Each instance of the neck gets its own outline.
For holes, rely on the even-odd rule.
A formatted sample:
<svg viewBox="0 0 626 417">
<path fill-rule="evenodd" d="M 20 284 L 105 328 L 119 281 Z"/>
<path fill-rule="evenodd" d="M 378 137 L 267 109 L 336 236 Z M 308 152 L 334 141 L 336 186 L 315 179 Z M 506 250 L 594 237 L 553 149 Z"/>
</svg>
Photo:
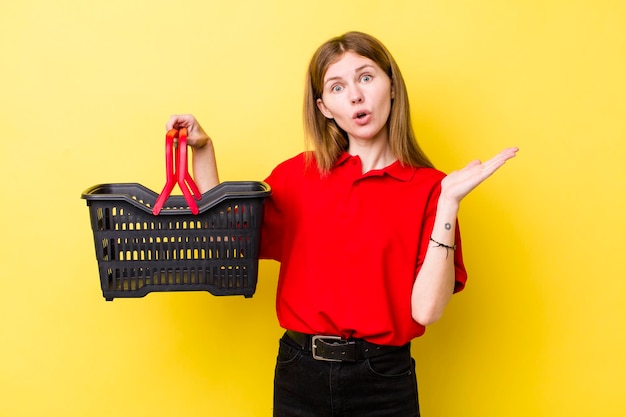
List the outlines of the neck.
<svg viewBox="0 0 626 417">
<path fill-rule="evenodd" d="M 387 140 L 381 141 L 366 141 L 350 140 L 348 151 L 348 153 L 354 156 L 359 156 L 362 164 L 362 172 L 365 173 L 372 170 L 382 169 L 396 161 L 397 159 L 393 154 Z"/>
</svg>

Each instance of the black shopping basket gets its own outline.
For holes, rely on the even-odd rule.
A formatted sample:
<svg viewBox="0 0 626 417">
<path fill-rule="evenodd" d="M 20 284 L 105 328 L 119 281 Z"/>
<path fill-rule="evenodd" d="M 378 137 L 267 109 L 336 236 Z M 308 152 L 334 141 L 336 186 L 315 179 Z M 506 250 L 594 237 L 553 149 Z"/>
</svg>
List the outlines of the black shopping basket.
<svg viewBox="0 0 626 417">
<path fill-rule="evenodd" d="M 190 207 L 188 196 L 169 196 L 165 201 L 156 193 L 137 183 L 100 184 L 85 190 L 82 195 L 89 208 L 102 291 L 105 299 L 142 297 L 151 292 L 176 291 L 207 291 L 214 295 L 242 295 L 250 298 L 256 290 L 260 233 L 263 218 L 264 200 L 270 193 L 270 188 L 265 182 L 239 181 L 222 183 L 202 195 L 193 211 Z M 156 200 L 161 200 L 158 215 L 154 215 Z"/>
</svg>

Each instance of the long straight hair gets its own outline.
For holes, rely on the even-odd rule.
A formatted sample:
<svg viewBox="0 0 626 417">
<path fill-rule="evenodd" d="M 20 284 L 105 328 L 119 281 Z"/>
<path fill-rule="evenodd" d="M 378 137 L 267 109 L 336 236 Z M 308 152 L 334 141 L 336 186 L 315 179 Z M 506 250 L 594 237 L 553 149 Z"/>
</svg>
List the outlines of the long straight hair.
<svg viewBox="0 0 626 417">
<path fill-rule="evenodd" d="M 311 59 L 307 73 L 304 100 L 304 127 L 307 140 L 312 146 L 319 170 L 325 175 L 329 172 L 340 155 L 348 149 L 348 136 L 336 123 L 333 119 L 326 118 L 317 107 L 317 100 L 322 97 L 325 74 L 329 66 L 338 61 L 346 52 L 350 51 L 374 61 L 390 78 L 394 91 L 388 123 L 390 148 L 393 154 L 402 164 L 417 167 L 432 167 L 433 165 L 417 143 L 411 123 L 408 96 L 405 83 L 397 64 L 385 46 L 375 38 L 365 33 L 352 31 L 331 39 L 320 46 Z"/>
</svg>

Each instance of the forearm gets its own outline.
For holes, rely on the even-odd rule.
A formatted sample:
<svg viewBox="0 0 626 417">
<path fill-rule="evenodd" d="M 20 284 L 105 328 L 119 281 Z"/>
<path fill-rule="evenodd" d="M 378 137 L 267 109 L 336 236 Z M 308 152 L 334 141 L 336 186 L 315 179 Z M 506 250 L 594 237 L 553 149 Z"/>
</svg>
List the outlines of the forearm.
<svg viewBox="0 0 626 417">
<path fill-rule="evenodd" d="M 210 139 L 203 147 L 192 147 L 192 159 L 194 179 L 201 193 L 203 193 L 209 190 L 219 184 L 219 179 L 215 154 L 213 143 Z"/>
<path fill-rule="evenodd" d="M 416 278 L 413 289 L 412 298 L 412 314 L 414 319 L 421 324 L 425 325 L 434 322 L 440 318 L 454 291 L 455 281 L 455 270 L 453 250 L 430 241 L 424 261 Z M 516 155 L 518 148 L 514 147 L 505 149 L 492 158 L 483 163 L 477 160 L 470 163 L 462 169 L 451 173 L 442 180 L 440 193 L 434 225 L 431 237 L 436 241 L 451 247 L 455 245 L 456 228 L 456 219 L 460 203 L 465 196 L 495 172 L 508 160 Z"/>
<path fill-rule="evenodd" d="M 412 313 L 414 320 L 423 325 L 431 324 L 440 318 L 454 291 L 455 279 L 454 251 L 430 240 L 424 260 L 414 284 L 412 294 Z M 455 246 L 456 222 L 459 206 L 458 202 L 439 197 L 438 205 L 433 229 L 430 236 L 435 241 L 451 247 Z"/>
</svg>

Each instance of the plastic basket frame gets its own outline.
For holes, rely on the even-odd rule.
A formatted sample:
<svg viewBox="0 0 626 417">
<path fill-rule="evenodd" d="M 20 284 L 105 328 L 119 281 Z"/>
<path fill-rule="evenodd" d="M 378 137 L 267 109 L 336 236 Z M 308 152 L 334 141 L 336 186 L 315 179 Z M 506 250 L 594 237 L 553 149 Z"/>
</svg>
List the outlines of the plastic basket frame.
<svg viewBox="0 0 626 417">
<path fill-rule="evenodd" d="M 256 289 L 261 225 L 263 220 L 264 200 L 270 192 L 269 186 L 261 182 L 225 182 L 204 194 L 198 205 L 199 213 L 193 216 L 182 196 L 171 196 L 164 205 L 160 215 L 152 215 L 152 208 L 159 195 L 139 184 L 103 184 L 92 187 L 82 194 L 88 204 L 103 297 L 108 301 L 118 298 L 142 297 L 151 292 L 176 291 L 207 291 L 214 295 L 241 295 L 251 298 Z"/>
</svg>

